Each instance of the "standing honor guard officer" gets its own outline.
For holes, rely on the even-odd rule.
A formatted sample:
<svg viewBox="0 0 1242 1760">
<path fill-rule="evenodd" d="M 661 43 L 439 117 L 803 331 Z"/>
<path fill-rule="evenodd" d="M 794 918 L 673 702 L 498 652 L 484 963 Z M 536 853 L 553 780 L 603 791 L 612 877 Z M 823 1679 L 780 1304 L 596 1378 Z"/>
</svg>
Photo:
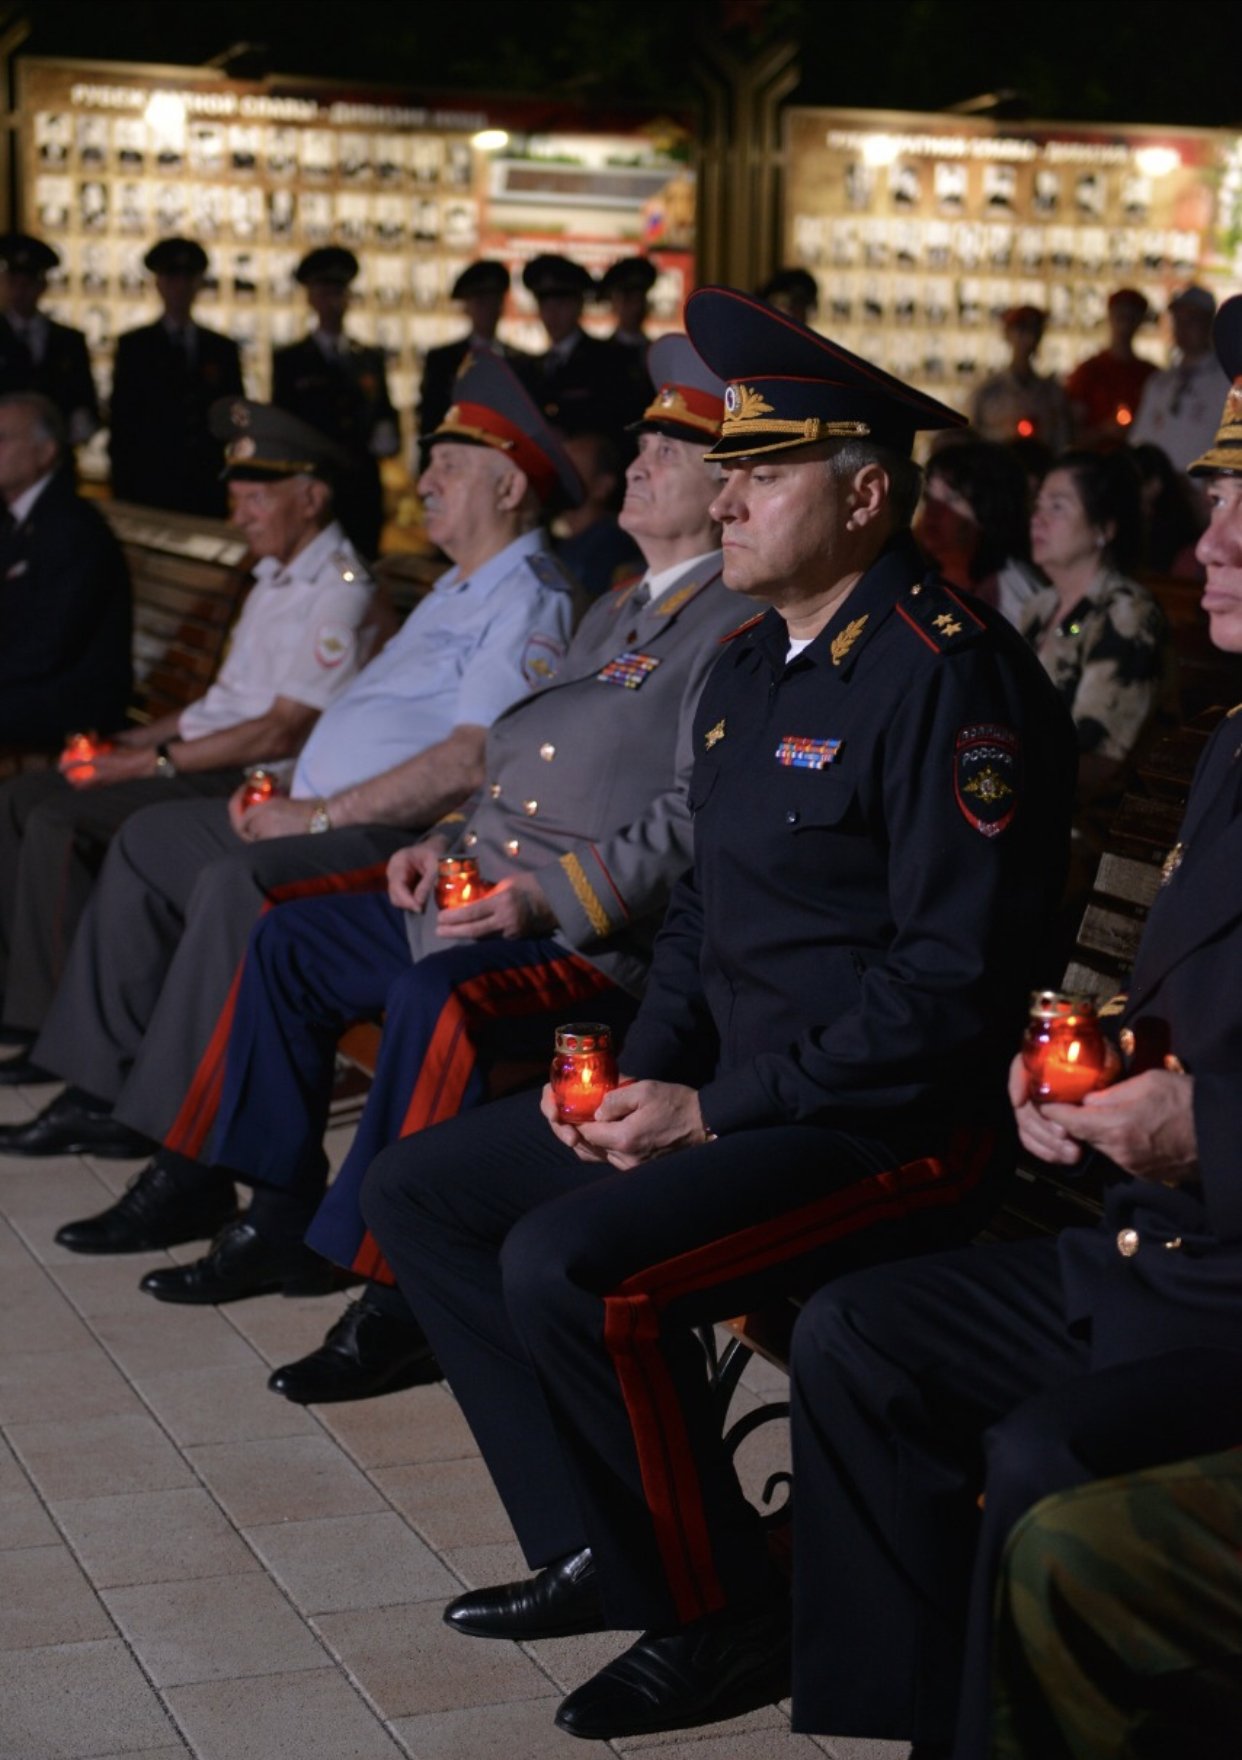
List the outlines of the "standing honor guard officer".
<svg viewBox="0 0 1242 1760">
<path fill-rule="evenodd" d="M 601 276 L 598 285 L 598 298 L 607 302 L 616 321 L 610 340 L 617 344 L 638 350 L 640 363 L 651 342 L 644 328 L 650 309 L 650 294 L 657 278 L 657 271 L 650 259 L 642 256 L 633 256 L 616 260 Z"/>
<path fill-rule="evenodd" d="M 917 1759 L 991 1760 L 991 1640 L 1000 1554 L 1014 1526 L 1040 1499 L 1087 1482 L 1237 1445 L 1242 1361 L 1242 912 L 1242 704 L 1215 729 L 1196 770 L 1181 831 L 1146 923 L 1127 996 L 1105 1010 L 1119 1046 L 1115 1081 L 1075 1105 L 1032 1102 L 1020 1058 L 1011 1070 L 1010 1095 L 1028 1152 L 1069 1168 L 1094 1151 L 1107 1184 L 1102 1225 L 852 1274 L 823 1289 L 803 1311 L 794 1337 L 795 1611 L 794 1723 L 801 1729 L 914 1741 Z M 1234 384 L 1216 440 L 1191 468 L 1205 484 L 1212 520 L 1196 551 L 1207 575 L 1203 601 L 1216 647 L 1242 654 L 1242 295 L 1221 308 L 1215 347 Z M 1201 1753 L 1200 1747 L 1161 1741 L 1159 1690 L 1134 1705 L 1133 1741 L 1119 1739 L 1110 1754 Z M 1120 1680 L 1105 1625 L 1089 1647 L 1103 1683 Z M 1046 1730 L 1039 1757 L 1090 1753 Z M 1180 1575 L 1206 1606 L 1212 1580 Z"/>
<path fill-rule="evenodd" d="M 557 1722 L 578 1736 L 604 1740 L 713 1720 L 783 1696 L 789 1676 L 788 1595 L 723 1449 L 694 1329 L 855 1264 L 962 1238 L 994 1204 L 1014 1147 L 1005 1094 L 1006 1042 L 1020 1025 L 1037 948 L 1052 921 L 1065 867 L 1074 764 L 1071 728 L 1037 659 L 1006 622 L 930 577 L 907 532 L 919 481 L 909 457 L 916 429 L 957 426 L 955 413 L 739 292 L 705 288 L 686 307 L 692 342 L 727 385 L 722 439 L 709 453 L 727 472 L 712 510 L 722 522 L 725 580 L 754 611 L 725 646 L 701 696 L 694 727 L 694 867 L 674 890 L 643 1001 L 619 1057 L 623 1085 L 605 1096 L 593 1123 L 558 1124 L 550 1091 L 488 1106 L 384 1151 L 365 1183 L 362 1209 L 466 1414 L 536 1577 L 458 1597 L 445 1617 L 464 1634 L 525 1639 L 605 1628 L 643 1631 L 635 1646 L 564 1701 Z"/>
<path fill-rule="evenodd" d="M 491 353 L 506 361 L 523 378 L 529 377 L 522 370 L 533 366 L 533 359 L 497 340 L 496 332 L 510 285 L 510 272 L 502 262 L 482 259 L 467 266 L 456 279 L 450 296 L 461 305 L 471 325 L 469 334 L 460 340 L 428 350 L 424 360 L 418 408 L 419 436 L 425 441 L 439 426 L 452 403 L 456 379 L 476 353 Z"/>
<path fill-rule="evenodd" d="M 26 234 L 10 233 L 0 238 L 0 392 L 27 390 L 42 393 L 58 408 L 65 422 L 71 447 L 86 443 L 100 426 L 98 401 L 85 334 L 49 318 L 38 308 L 50 273 L 60 262 L 59 254 L 43 241 Z"/>
<path fill-rule="evenodd" d="M 633 353 L 618 344 L 588 335 L 580 325 L 586 300 L 596 293 L 596 285 L 586 268 L 562 256 L 544 253 L 532 259 L 523 270 L 523 282 L 536 299 L 540 320 L 549 338 L 549 348 L 536 364 L 538 395 L 547 418 L 568 435 L 597 431 L 620 443 L 627 427 L 640 418 L 654 389 L 645 373 L 635 377 Z"/>
<path fill-rule="evenodd" d="M 338 245 L 311 250 L 294 271 L 316 319 L 316 329 L 299 343 L 274 351 L 272 366 L 272 402 L 302 418 L 335 442 L 346 454 L 350 468 L 342 474 L 337 490 L 339 515 L 349 537 L 365 558 L 377 556 L 384 516 L 379 460 L 395 455 L 400 445 L 398 419 L 389 395 L 383 350 L 364 346 L 345 334 L 344 321 L 350 300 L 350 288 L 360 269 L 354 253 Z"/>
<path fill-rule="evenodd" d="M 170 237 L 154 245 L 143 262 L 154 277 L 163 309 L 155 323 L 125 333 L 118 341 L 110 408 L 111 487 L 117 499 L 194 514 L 225 517 L 228 492 L 223 478 L 224 444 L 209 426 L 209 411 L 219 399 L 243 394 L 240 354 L 236 342 L 195 322 L 191 311 L 208 269 L 208 255 L 196 241 Z"/>
</svg>

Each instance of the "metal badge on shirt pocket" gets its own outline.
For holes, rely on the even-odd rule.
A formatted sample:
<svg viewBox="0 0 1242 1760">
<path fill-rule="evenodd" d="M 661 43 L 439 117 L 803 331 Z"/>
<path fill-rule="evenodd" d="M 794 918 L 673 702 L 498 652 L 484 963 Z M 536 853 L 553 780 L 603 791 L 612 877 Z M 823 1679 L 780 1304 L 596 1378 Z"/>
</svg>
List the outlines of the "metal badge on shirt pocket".
<svg viewBox="0 0 1242 1760">
<path fill-rule="evenodd" d="M 598 681 L 633 690 L 639 689 L 661 662 L 659 657 L 632 651 L 626 651 L 609 660 L 596 675 Z"/>
<path fill-rule="evenodd" d="M 836 762 L 842 743 L 841 738 L 817 739 L 805 736 L 783 736 L 778 745 L 775 755 L 778 763 L 785 767 L 820 770 Z"/>
</svg>

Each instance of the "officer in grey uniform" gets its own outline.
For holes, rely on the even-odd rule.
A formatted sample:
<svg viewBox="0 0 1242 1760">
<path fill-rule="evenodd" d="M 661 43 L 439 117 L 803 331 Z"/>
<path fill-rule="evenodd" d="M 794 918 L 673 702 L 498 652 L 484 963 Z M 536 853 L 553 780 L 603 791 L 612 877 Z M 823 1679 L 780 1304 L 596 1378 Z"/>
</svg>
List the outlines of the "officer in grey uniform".
<svg viewBox="0 0 1242 1760">
<path fill-rule="evenodd" d="M 553 1026 L 577 1010 L 623 1025 L 631 1015 L 669 888 L 689 861 L 689 730 L 698 691 L 737 608 L 722 586 L 709 505 L 715 486 L 700 457 L 720 420 L 723 390 L 680 337 L 659 344 L 665 382 L 645 421 L 625 512 L 651 562 L 643 581 L 591 610 L 554 685 L 502 715 L 488 737 L 486 786 L 468 823 L 459 817 L 393 861 L 390 898 L 363 896 L 292 902 L 266 917 L 253 936 L 239 990 L 211 1159 L 255 1183 L 257 1196 L 244 1224 L 180 1277 L 151 1276 L 143 1286 L 168 1301 L 218 1301 L 276 1285 L 303 1260 L 280 1249 L 304 1230 L 324 1185 L 323 1135 L 338 1030 L 359 1014 L 386 1011 L 380 1061 L 354 1147 L 308 1237 L 322 1254 L 370 1275 L 372 1287 L 317 1354 L 273 1376 L 274 1389 L 300 1401 L 351 1398 L 399 1384 L 427 1358 L 420 1334 L 400 1302 L 357 1210 L 362 1175 L 380 1146 L 484 1097 L 480 1051 L 547 1053 Z M 474 856 L 495 890 L 476 905 L 442 915 L 426 901 L 438 859 L 443 853 Z"/>
<path fill-rule="evenodd" d="M 0 788 L 0 917 L 7 956 L 5 1025 L 34 1034 L 42 1024 L 109 839 L 132 814 L 156 802 L 228 794 L 238 785 L 244 765 L 281 763 L 297 752 L 318 716 L 350 684 L 367 652 L 373 583 L 333 515 L 330 477 L 338 457 L 325 437 L 283 412 L 238 398 L 221 401 L 212 412 L 217 434 L 232 437 L 234 455 L 228 467 L 234 514 L 255 557 L 254 583 L 235 626 L 228 653 L 210 689 L 183 710 L 114 735 L 114 749 L 62 776 L 55 770 L 17 777 Z M 0 1067 L 0 1082 L 37 1079 L 38 1064 L 25 1061 Z"/>
<path fill-rule="evenodd" d="M 489 356 L 460 381 L 458 403 L 436 438 L 424 483 L 430 532 L 460 564 L 448 572 L 315 731 L 298 758 L 290 792 L 244 814 L 220 801 L 155 808 L 130 825 L 109 856 L 38 1047 L 37 1062 L 69 1079 L 77 1094 L 0 1139 L 8 1153 L 53 1154 L 110 1141 L 164 1136 L 184 1102 L 197 1108 L 196 1070 L 211 1095 L 210 1068 L 228 1033 L 219 1023 L 252 921 L 283 888 L 382 885 L 384 862 L 412 828 L 429 824 L 479 785 L 485 729 L 506 706 L 552 676 L 564 652 L 573 610 L 569 583 L 548 551 L 539 520 L 546 509 L 581 494 L 580 481 L 554 435 L 507 368 Z"/>
</svg>

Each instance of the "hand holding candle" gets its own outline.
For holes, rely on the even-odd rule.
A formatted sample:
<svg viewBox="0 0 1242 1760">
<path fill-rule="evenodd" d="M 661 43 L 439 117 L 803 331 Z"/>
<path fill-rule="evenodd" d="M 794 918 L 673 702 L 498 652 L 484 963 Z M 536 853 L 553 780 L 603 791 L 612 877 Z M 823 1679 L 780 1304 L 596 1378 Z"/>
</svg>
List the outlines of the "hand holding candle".
<svg viewBox="0 0 1242 1760">
<path fill-rule="evenodd" d="M 58 769 L 72 782 L 82 780 L 94 773 L 94 762 L 97 757 L 112 750 L 112 743 L 101 738 L 97 732 L 69 732 L 58 761 Z"/>
<path fill-rule="evenodd" d="M 241 807 L 242 811 L 264 804 L 278 792 L 278 785 L 272 772 L 261 766 L 247 769 L 241 797 Z"/>
<path fill-rule="evenodd" d="M 1043 990 L 1032 997 L 1031 1016 L 1022 1047 L 1022 1061 L 1027 1074 L 1029 1098 L 1035 1102 L 1080 1103 L 1087 1094 L 1108 1085 L 1114 1074 L 1093 1005 L 1089 1000 Z"/>
<path fill-rule="evenodd" d="M 435 893 L 436 905 L 442 910 L 457 908 L 475 901 L 484 896 L 488 889 L 480 877 L 477 860 L 471 857 L 444 857 L 438 863 Z"/>
<path fill-rule="evenodd" d="M 606 1094 L 618 1086 L 618 1075 L 610 1027 L 601 1023 L 572 1023 L 557 1029 L 550 1078 L 550 1083 L 560 1122 L 577 1125 L 593 1119 Z"/>
</svg>

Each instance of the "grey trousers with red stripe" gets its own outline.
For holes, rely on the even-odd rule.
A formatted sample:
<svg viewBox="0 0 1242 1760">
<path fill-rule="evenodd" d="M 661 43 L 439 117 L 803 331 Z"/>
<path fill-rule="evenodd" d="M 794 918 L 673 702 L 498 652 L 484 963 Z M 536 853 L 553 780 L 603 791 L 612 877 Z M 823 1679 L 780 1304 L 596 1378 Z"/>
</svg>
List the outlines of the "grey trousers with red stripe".
<svg viewBox="0 0 1242 1760">
<path fill-rule="evenodd" d="M 993 1188 L 1012 1150 L 991 1132 L 961 1132 L 937 1145 L 891 1128 L 884 1138 L 794 1125 L 743 1132 L 621 1172 L 581 1162 L 553 1138 L 532 1095 L 519 1095 L 418 1134 L 379 1155 L 363 1188 L 363 1211 L 467 1416 L 532 1569 L 589 1543 L 597 1558 L 608 1623 L 616 1629 L 667 1629 L 767 1591 L 770 1567 L 757 1516 L 744 1499 L 721 1442 L 694 1329 L 796 1289 L 811 1290 L 841 1269 L 957 1243 L 994 1201 Z"/>
<path fill-rule="evenodd" d="M 114 1114 L 130 1126 L 189 1155 L 196 1155 L 208 1136 L 219 1097 L 235 982 L 254 923 L 271 904 L 295 897 L 382 888 L 388 857 L 412 835 L 396 827 L 368 826 L 244 845 L 231 829 L 225 801 L 187 801 L 147 808 L 130 819 L 114 839 L 72 947 L 64 975 L 36 1047 L 37 1061 L 89 1092 L 114 1103 Z"/>
</svg>

